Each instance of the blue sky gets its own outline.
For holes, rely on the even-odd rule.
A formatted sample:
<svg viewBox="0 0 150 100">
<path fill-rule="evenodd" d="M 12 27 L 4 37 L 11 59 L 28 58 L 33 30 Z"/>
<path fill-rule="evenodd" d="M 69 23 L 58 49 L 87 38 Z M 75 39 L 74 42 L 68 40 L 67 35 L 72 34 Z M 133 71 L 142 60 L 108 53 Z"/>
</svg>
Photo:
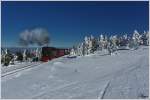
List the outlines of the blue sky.
<svg viewBox="0 0 150 100">
<path fill-rule="evenodd" d="M 76 44 L 83 41 L 84 37 L 85 36 L 89 36 L 91 33 L 93 36 L 97 36 L 101 34 L 109 34 L 107 35 L 115 34 L 119 34 L 126 33 L 131 34 L 136 29 L 140 32 L 147 31 L 149 27 L 149 19 L 148 2 L 144 1 L 134 2 L 129 1 L 121 2 L 100 1 L 94 2 L 80 2 L 82 1 L 76 2 L 55 2 L 50 1 L 38 2 L 33 1 L 27 2 L 29 1 L 23 2 L 24 1 L 18 2 L 20 1 L 16 2 L 15 1 L 11 2 L 6 1 L 8 2 L 2 2 L 2 8 L 1 13 L 2 11 L 1 28 L 2 46 L 18 46 L 19 36 L 19 35 L 22 31 L 36 27 L 40 27 L 45 28 L 49 31 L 49 33 L 51 40 L 50 46 L 61 47 L 72 47 L 72 45 Z"/>
</svg>

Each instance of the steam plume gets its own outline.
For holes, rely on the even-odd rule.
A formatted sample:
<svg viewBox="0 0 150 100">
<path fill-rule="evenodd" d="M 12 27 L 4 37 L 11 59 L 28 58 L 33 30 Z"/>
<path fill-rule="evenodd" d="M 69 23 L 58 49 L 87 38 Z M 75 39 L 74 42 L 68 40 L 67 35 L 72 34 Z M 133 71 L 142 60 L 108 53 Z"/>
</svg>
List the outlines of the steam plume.
<svg viewBox="0 0 150 100">
<path fill-rule="evenodd" d="M 30 29 L 28 29 L 24 31 L 21 33 L 20 34 L 20 39 L 19 40 L 20 44 L 26 46 L 36 44 L 40 46 L 44 45 L 48 45 L 50 41 L 49 35 L 47 30 L 43 28 L 35 28 L 33 29 L 28 30 Z"/>
</svg>

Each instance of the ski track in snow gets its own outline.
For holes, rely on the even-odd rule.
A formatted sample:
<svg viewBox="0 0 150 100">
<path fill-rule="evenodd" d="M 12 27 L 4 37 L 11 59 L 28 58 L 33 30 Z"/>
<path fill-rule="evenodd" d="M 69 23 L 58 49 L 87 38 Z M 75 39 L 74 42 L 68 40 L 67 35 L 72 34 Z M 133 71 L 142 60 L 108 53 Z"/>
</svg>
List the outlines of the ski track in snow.
<svg viewBox="0 0 150 100">
<path fill-rule="evenodd" d="M 87 56 L 70 59 L 63 57 L 58 58 L 46 63 L 40 65 L 29 70 L 17 72 L 14 76 L 13 74 L 6 77 L 2 77 L 2 98 L 23 98 L 28 99 L 26 98 L 41 99 L 51 99 L 49 98 L 56 99 L 64 98 L 81 99 L 120 99 L 129 99 L 134 98 L 132 99 L 143 98 L 148 98 L 148 86 L 149 88 L 148 79 L 149 74 L 148 69 L 149 64 L 148 59 L 148 47 L 141 47 L 137 50 L 124 50 L 118 51 L 116 55 L 112 55 L 112 56 L 105 54 L 107 52 L 97 52 L 93 54 Z"/>
<path fill-rule="evenodd" d="M 98 96 L 98 99 L 103 99 L 107 89 L 110 83 L 110 81 L 108 81 L 105 85 L 104 87 L 103 85 L 103 88 L 100 92 Z"/>
</svg>

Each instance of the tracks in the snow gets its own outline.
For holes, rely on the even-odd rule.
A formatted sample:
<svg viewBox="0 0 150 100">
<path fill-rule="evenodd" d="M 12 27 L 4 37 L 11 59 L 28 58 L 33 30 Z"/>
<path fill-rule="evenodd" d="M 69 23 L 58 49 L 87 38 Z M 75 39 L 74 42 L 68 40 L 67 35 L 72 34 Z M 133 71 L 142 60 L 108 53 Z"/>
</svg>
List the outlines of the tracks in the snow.
<svg viewBox="0 0 150 100">
<path fill-rule="evenodd" d="M 99 92 L 98 99 L 103 99 L 108 88 L 110 83 L 110 81 L 108 81 L 104 86 L 100 93 Z"/>
<path fill-rule="evenodd" d="M 5 73 L 1 74 L 1 77 L 4 77 L 18 72 L 23 70 L 35 67 L 42 64 L 43 63 L 37 63 L 39 64 L 35 63 L 37 64 L 32 64 L 26 65 L 22 67 L 13 69 L 12 71 L 6 71 Z"/>
</svg>

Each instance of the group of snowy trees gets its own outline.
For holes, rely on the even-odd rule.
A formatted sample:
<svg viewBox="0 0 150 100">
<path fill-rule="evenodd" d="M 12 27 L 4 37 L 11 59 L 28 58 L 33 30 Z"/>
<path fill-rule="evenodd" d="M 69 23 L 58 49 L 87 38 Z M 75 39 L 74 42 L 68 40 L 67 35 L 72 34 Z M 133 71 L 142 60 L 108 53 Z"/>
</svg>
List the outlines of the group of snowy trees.
<svg viewBox="0 0 150 100">
<path fill-rule="evenodd" d="M 23 52 L 19 52 L 19 51 L 14 54 L 12 53 L 7 49 L 1 51 L 1 62 L 4 66 L 8 66 L 10 64 L 14 64 L 15 61 L 24 62 L 28 62 L 26 61 L 30 62 L 35 61 L 39 61 L 39 60 L 41 57 L 41 51 L 38 47 L 36 50 L 33 50 L 29 51 L 25 49 L 24 50 Z"/>
<path fill-rule="evenodd" d="M 102 33 L 99 37 L 95 38 L 95 37 L 91 35 L 90 37 L 85 36 L 84 40 L 83 42 L 78 44 L 78 45 L 73 47 L 70 52 L 70 55 L 75 56 L 82 56 L 87 55 L 99 50 L 99 51 L 106 50 L 111 54 L 120 49 L 137 49 L 139 45 L 149 45 L 149 33 L 148 31 L 140 34 L 136 29 L 132 35 L 133 36 L 127 36 L 129 35 L 125 34 L 121 36 L 114 35 L 109 37 L 106 35 L 102 35 Z M 14 64 L 14 61 L 39 61 L 39 60 L 41 57 L 41 49 L 37 48 L 38 49 L 33 50 L 29 52 L 29 51 L 25 49 L 23 52 L 17 52 L 16 54 L 12 54 L 6 49 L 7 50 L 2 50 L 1 55 L 1 63 L 7 66 L 10 64 Z"/>
<path fill-rule="evenodd" d="M 149 33 L 148 31 L 140 34 L 137 30 L 135 30 L 132 36 L 129 37 L 127 34 L 122 35 L 124 36 L 119 36 L 115 35 L 108 37 L 107 35 L 103 35 L 101 34 L 98 38 L 94 38 L 92 35 L 89 37 L 85 36 L 84 41 L 76 46 L 75 48 L 75 46 L 71 49 L 70 54 L 74 56 L 82 56 L 87 55 L 93 53 L 98 50 L 102 51 L 103 49 L 108 50 L 109 54 L 111 54 L 119 49 L 137 49 L 139 45 L 149 45 Z"/>
<path fill-rule="evenodd" d="M 23 61 L 31 61 L 29 62 L 34 61 L 39 61 L 41 57 L 41 49 L 37 48 L 38 49 L 32 50 L 30 52 L 25 49 L 23 53 Z"/>
</svg>

